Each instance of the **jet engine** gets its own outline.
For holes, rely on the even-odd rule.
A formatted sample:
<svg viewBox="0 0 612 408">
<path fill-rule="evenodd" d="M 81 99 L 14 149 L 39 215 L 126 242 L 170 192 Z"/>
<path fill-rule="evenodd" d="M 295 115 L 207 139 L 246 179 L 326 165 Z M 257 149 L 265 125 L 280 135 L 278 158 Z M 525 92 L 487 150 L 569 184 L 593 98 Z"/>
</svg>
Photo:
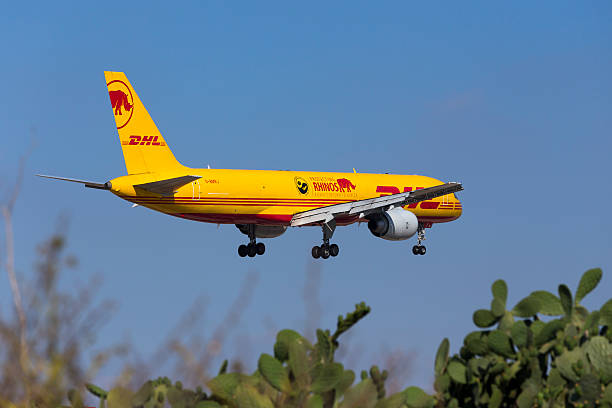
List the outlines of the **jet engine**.
<svg viewBox="0 0 612 408">
<path fill-rule="evenodd" d="M 281 235 L 286 231 L 287 227 L 285 226 L 263 225 L 255 225 L 254 228 L 255 238 L 273 238 L 277 237 Z M 236 224 L 236 226 L 243 234 L 248 235 L 249 233 L 249 224 Z"/>
<path fill-rule="evenodd" d="M 418 227 L 418 222 L 417 218 L 412 212 L 405 210 L 400 207 L 397 207 L 369 217 L 368 227 L 372 234 L 383 239 L 394 241 L 405 240 L 416 234 Z"/>
</svg>

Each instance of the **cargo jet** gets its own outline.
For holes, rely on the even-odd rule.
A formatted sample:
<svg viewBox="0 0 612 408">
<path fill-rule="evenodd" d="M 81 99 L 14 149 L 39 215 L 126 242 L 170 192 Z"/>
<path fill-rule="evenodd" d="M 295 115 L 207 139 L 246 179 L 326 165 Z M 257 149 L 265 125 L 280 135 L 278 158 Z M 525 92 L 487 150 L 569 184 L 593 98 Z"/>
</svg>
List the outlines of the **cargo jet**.
<svg viewBox="0 0 612 408">
<path fill-rule="evenodd" d="M 86 187 L 110 191 L 124 200 L 170 215 L 185 219 L 218 224 L 233 224 L 249 238 L 249 243 L 238 246 L 238 253 L 240 257 L 263 255 L 266 247 L 256 239 L 279 237 L 288 227 L 319 226 L 322 230 L 322 244 L 312 247 L 312 257 L 326 259 L 339 253 L 338 245 L 330 242 L 336 227 L 365 221 L 373 236 L 392 241 L 406 240 L 416 235 L 417 243 L 411 250 L 416 255 L 425 255 L 426 249 L 422 242 L 425 238 L 425 229 L 437 224 L 456 220 L 462 215 L 462 204 L 453 194 L 463 189 L 461 184 L 456 182 L 444 183 L 433 178 L 415 175 L 367 174 L 355 172 L 351 173 L 209 169 L 195 169 L 184 166 L 178 162 L 125 75 L 121 72 L 105 72 L 107 87 L 128 174 L 102 183 L 44 175 L 37 176 L 80 183 Z"/>
</svg>

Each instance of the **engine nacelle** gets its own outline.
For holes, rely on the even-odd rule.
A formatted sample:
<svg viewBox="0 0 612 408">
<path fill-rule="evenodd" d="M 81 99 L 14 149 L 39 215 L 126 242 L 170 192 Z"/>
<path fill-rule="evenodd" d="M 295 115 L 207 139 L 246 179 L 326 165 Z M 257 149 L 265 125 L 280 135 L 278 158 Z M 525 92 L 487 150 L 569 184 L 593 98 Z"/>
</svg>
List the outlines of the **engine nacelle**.
<svg viewBox="0 0 612 408">
<path fill-rule="evenodd" d="M 281 235 L 286 231 L 287 227 L 285 226 L 263 225 L 254 225 L 254 231 L 256 238 L 272 238 L 277 237 Z M 236 226 L 243 234 L 248 235 L 249 231 L 249 224 L 236 224 Z"/>
<path fill-rule="evenodd" d="M 372 234 L 383 239 L 395 241 L 404 240 L 408 239 L 415 235 L 418 229 L 418 219 L 412 212 L 405 210 L 400 207 L 396 207 L 375 216 L 371 217 L 368 223 L 368 227 Z"/>
</svg>

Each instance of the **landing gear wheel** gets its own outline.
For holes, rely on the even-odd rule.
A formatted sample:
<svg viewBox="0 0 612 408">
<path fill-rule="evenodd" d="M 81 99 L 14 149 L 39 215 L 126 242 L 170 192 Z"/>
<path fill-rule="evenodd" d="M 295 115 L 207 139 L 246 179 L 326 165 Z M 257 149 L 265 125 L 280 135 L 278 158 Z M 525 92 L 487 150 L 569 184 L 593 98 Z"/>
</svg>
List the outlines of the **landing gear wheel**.
<svg viewBox="0 0 612 408">
<path fill-rule="evenodd" d="M 255 245 L 253 245 L 249 244 L 247 248 L 248 248 L 248 256 L 251 257 L 255 257 L 257 254 L 257 249 Z"/>
<path fill-rule="evenodd" d="M 240 257 L 245 257 L 248 253 L 248 249 L 246 245 L 243 244 L 238 247 L 238 253 Z"/>
<path fill-rule="evenodd" d="M 329 258 L 330 254 L 330 250 L 328 246 L 321 246 L 320 249 L 320 253 L 322 258 L 325 259 Z"/>
<path fill-rule="evenodd" d="M 329 243 L 331 239 L 336 227 L 336 222 L 334 218 L 322 225 L 323 239 L 322 245 L 318 246 L 314 246 L 312 249 L 312 256 L 316 259 L 320 258 L 327 259 L 331 256 L 334 257 L 338 255 L 339 251 L 338 245 Z"/>
<path fill-rule="evenodd" d="M 262 242 L 255 244 L 256 250 L 257 255 L 263 255 L 265 252 L 265 246 Z"/>
<path fill-rule="evenodd" d="M 416 245 L 414 247 L 413 245 L 412 251 L 414 255 L 419 255 L 420 253 L 420 246 Z"/>
<path fill-rule="evenodd" d="M 420 246 L 419 254 L 421 255 L 425 255 L 426 253 L 426 247 L 424 246 Z"/>
<path fill-rule="evenodd" d="M 316 259 L 320 258 L 321 254 L 320 253 L 320 248 L 318 246 L 314 246 L 312 249 L 312 256 L 315 260 Z"/>
</svg>

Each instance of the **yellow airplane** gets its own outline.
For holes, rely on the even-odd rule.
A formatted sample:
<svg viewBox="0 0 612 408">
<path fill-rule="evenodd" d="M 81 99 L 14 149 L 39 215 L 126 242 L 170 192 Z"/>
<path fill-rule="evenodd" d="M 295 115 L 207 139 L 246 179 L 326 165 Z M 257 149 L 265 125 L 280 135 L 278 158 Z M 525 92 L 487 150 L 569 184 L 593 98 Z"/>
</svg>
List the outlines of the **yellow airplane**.
<svg viewBox="0 0 612 408">
<path fill-rule="evenodd" d="M 425 229 L 437 223 L 444 223 L 458 219 L 462 213 L 462 205 L 453 193 L 463 190 L 461 183 L 454 182 L 444 183 L 433 178 L 416 175 L 367 174 L 355 172 L 350 173 L 209 169 L 195 169 L 184 166 L 178 162 L 125 75 L 121 72 L 104 72 L 128 175 L 102 183 L 43 175 L 38 176 L 81 183 L 86 187 L 107 190 L 128 201 L 163 213 L 186 219 L 219 224 L 235 224 L 241 232 L 249 237 L 249 244 L 237 247 L 240 257 L 262 255 L 266 247 L 256 238 L 271 238 L 279 236 L 289 227 L 321 226 L 323 234 L 323 244 L 312 248 L 312 257 L 326 259 L 339 253 L 339 246 L 330 242 L 336 227 L 366 221 L 370 232 L 377 237 L 393 241 L 406 240 L 417 234 L 418 243 L 411 248 L 415 255 L 424 255 L 427 249 L 421 244 L 425 237 Z"/>
</svg>

